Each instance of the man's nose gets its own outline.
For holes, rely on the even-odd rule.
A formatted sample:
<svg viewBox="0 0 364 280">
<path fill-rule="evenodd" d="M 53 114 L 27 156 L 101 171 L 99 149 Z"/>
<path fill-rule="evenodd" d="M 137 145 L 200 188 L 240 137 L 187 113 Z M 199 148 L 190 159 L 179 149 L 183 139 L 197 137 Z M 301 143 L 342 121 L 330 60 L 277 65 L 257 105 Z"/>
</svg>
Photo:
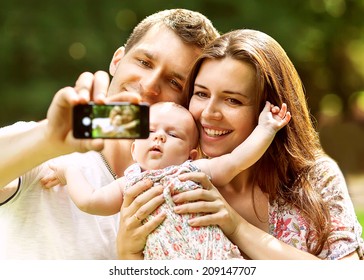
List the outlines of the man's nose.
<svg viewBox="0 0 364 280">
<path fill-rule="evenodd" d="M 161 79 L 162 79 L 160 73 L 156 71 L 152 73 L 149 73 L 144 77 L 141 79 L 140 84 L 141 87 L 140 91 L 142 96 L 156 96 L 160 95 L 161 91 L 161 85 L 160 87 Z"/>
</svg>

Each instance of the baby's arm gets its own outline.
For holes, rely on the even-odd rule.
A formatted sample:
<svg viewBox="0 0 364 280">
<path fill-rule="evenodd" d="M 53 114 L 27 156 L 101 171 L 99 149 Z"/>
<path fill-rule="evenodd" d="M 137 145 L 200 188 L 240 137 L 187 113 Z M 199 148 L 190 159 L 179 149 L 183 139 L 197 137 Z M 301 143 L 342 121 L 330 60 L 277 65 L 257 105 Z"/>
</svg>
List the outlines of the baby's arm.
<svg viewBox="0 0 364 280">
<path fill-rule="evenodd" d="M 238 174 L 252 165 L 261 158 L 270 145 L 274 138 L 276 133 L 290 121 L 291 117 L 290 112 L 287 112 L 287 108 L 286 104 L 282 104 L 282 108 L 274 107 L 268 101 L 259 117 L 259 121 L 258 125 L 244 142 L 235 148 L 231 153 L 210 159 L 203 159 L 195 161 L 196 165 L 204 172 L 211 177 L 213 183 L 217 186 L 222 186 L 227 184 Z"/>
<path fill-rule="evenodd" d="M 90 214 L 99 215 L 112 215 L 118 213 L 121 207 L 123 197 L 122 193 L 124 189 L 125 181 L 124 177 L 118 179 L 103 187 L 96 189 L 90 184 L 78 167 L 67 164 L 67 165 L 52 166 L 56 176 L 61 183 L 67 184 L 68 191 L 71 198 L 79 209 Z"/>
</svg>

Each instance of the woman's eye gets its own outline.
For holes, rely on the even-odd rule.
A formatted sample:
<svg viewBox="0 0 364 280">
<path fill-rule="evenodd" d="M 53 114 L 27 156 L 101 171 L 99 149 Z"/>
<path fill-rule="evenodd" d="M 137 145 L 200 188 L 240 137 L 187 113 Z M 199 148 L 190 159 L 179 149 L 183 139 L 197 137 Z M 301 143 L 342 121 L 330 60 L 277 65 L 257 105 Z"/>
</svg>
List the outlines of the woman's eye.
<svg viewBox="0 0 364 280">
<path fill-rule="evenodd" d="M 235 105 L 242 105 L 242 102 L 236 99 L 232 98 L 228 98 L 227 100 L 230 104 Z"/>
<path fill-rule="evenodd" d="M 202 98 L 206 98 L 207 96 L 207 94 L 199 91 L 195 92 L 194 91 L 194 95 L 195 95 Z"/>
</svg>

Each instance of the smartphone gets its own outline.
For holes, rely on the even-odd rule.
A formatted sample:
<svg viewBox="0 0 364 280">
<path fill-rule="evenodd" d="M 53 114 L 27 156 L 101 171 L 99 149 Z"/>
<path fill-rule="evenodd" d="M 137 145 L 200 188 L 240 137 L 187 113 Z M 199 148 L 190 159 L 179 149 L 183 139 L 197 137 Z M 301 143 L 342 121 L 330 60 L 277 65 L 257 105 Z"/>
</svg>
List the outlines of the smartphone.
<svg viewBox="0 0 364 280">
<path fill-rule="evenodd" d="M 117 103 L 99 104 L 92 103 L 75 105 L 73 109 L 73 137 L 81 139 L 93 139 L 97 138 L 112 139 L 144 139 L 149 137 L 149 105 L 145 103 L 135 104 L 124 102 Z"/>
</svg>

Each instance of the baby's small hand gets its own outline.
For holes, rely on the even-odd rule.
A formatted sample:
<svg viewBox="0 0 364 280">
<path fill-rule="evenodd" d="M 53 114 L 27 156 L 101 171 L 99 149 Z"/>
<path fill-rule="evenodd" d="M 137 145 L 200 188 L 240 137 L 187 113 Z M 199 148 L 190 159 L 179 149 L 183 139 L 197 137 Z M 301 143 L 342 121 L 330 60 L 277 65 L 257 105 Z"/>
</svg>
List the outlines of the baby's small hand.
<svg viewBox="0 0 364 280">
<path fill-rule="evenodd" d="M 289 111 L 287 111 L 287 104 L 283 103 L 281 108 L 277 107 L 279 106 L 274 106 L 274 105 L 267 101 L 265 106 L 259 117 L 259 125 L 262 125 L 276 132 L 288 124 L 291 119 L 291 115 Z"/>
<path fill-rule="evenodd" d="M 55 165 L 49 164 L 49 167 L 52 171 L 41 179 L 40 182 L 43 187 L 48 189 L 59 185 L 60 186 L 64 186 L 66 185 L 66 181 L 63 175 L 63 171 L 62 173 Z"/>
<path fill-rule="evenodd" d="M 288 124 L 288 123 L 291 119 L 291 115 L 289 111 L 287 111 L 287 107 L 286 103 L 283 103 L 281 108 L 280 108 L 277 106 L 273 106 L 271 110 L 273 118 L 276 120 L 276 125 L 277 123 L 278 130 Z"/>
</svg>

